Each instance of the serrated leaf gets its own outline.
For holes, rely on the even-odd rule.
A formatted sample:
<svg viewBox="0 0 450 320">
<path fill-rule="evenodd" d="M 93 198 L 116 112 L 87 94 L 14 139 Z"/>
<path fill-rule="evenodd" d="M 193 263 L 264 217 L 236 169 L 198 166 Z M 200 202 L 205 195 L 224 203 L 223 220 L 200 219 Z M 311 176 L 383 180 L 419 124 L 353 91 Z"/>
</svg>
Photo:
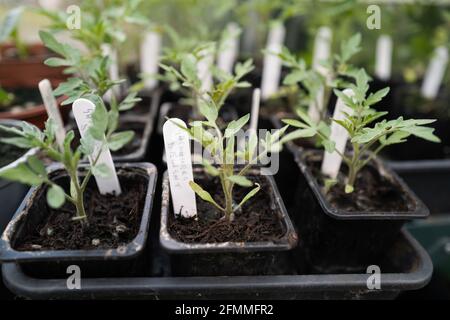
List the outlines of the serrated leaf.
<svg viewBox="0 0 450 320">
<path fill-rule="evenodd" d="M 437 136 L 433 134 L 433 133 L 435 129 L 434 128 L 417 126 L 411 126 L 413 127 L 408 127 L 402 128 L 402 131 L 406 131 L 415 136 L 431 142 L 440 143 L 441 141 Z"/>
<path fill-rule="evenodd" d="M 0 177 L 8 180 L 20 182 L 29 185 L 33 186 L 37 186 L 43 183 L 43 179 L 31 169 L 25 160 L 0 168 Z"/>
<path fill-rule="evenodd" d="M 59 96 L 62 95 L 67 94 L 72 91 L 79 87 L 79 86 L 83 84 L 83 80 L 78 78 L 69 78 L 67 81 L 60 84 L 59 85 L 53 92 L 55 96 Z"/>
<path fill-rule="evenodd" d="M 242 128 L 249 120 L 251 115 L 247 114 L 246 115 L 237 120 L 234 120 L 229 123 L 225 131 L 224 137 L 227 138 L 229 138 L 233 136 L 242 129 Z"/>
<path fill-rule="evenodd" d="M 323 142 L 322 140 L 322 145 L 323 145 L 326 151 L 326 152 L 331 153 L 335 151 L 335 142 L 333 141 L 328 140 L 324 140 Z"/>
<path fill-rule="evenodd" d="M 103 178 L 107 178 L 111 176 L 111 172 L 112 173 L 110 169 L 107 165 L 102 163 L 103 164 L 98 164 L 92 167 L 91 168 L 93 175 L 96 176 Z"/>
<path fill-rule="evenodd" d="M 181 61 L 180 68 L 182 75 L 187 79 L 193 82 L 198 82 L 199 80 L 197 76 L 197 70 L 196 61 L 195 57 L 191 54 L 188 54 L 183 56 Z"/>
<path fill-rule="evenodd" d="M 218 111 L 212 103 L 208 103 L 202 100 L 198 102 L 199 112 L 212 124 L 214 124 L 217 119 L 218 115 Z"/>
<path fill-rule="evenodd" d="M 132 140 L 135 134 L 133 130 L 127 130 L 129 131 L 125 131 L 112 134 L 108 142 L 108 146 L 110 150 L 115 151 L 119 150 L 121 148 Z"/>
<path fill-rule="evenodd" d="M 380 90 L 374 93 L 371 93 L 366 100 L 366 103 L 364 103 L 368 106 L 370 106 L 379 102 L 389 93 L 390 89 L 391 88 L 387 87 L 385 88 Z"/>
<path fill-rule="evenodd" d="M 32 142 L 28 139 L 23 137 L 11 137 L 7 138 L 2 138 L 1 137 L 0 142 L 4 142 L 2 143 L 13 145 L 19 148 L 26 149 L 32 148 L 34 146 Z"/>
<path fill-rule="evenodd" d="M 27 160 L 28 164 L 32 171 L 33 171 L 37 174 L 43 177 L 45 177 L 47 176 L 47 172 L 45 166 L 43 162 L 35 156 L 29 156 Z"/>
<path fill-rule="evenodd" d="M 42 30 L 38 32 L 41 39 L 45 46 L 56 53 L 61 54 L 59 55 L 65 56 L 64 46 L 56 40 L 56 38 L 50 33 Z"/>
</svg>

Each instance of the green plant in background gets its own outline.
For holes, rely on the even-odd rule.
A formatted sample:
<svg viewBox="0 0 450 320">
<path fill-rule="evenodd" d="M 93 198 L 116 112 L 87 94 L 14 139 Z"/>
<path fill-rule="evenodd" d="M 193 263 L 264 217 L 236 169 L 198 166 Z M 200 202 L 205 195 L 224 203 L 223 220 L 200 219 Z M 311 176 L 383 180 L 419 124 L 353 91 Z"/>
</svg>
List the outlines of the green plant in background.
<svg viewBox="0 0 450 320">
<path fill-rule="evenodd" d="M 313 104 L 317 103 L 317 96 L 320 89 L 324 87 L 324 92 L 322 104 L 324 106 L 321 116 L 322 120 L 326 118 L 327 107 L 333 88 L 341 88 L 347 84 L 347 79 L 355 74 L 356 70 L 354 66 L 350 64 L 350 60 L 361 50 L 361 35 L 357 33 L 347 40 L 341 42 L 339 53 L 335 54 L 327 61 L 321 62 L 324 69 L 325 76 L 312 68 L 307 66 L 307 64 L 303 58 L 299 58 L 294 55 L 284 46 L 282 50 L 278 55 L 285 66 L 289 68 L 289 72 L 283 80 L 283 85 L 278 96 L 287 96 L 290 102 L 290 107 L 295 110 L 299 108 L 303 110 Z"/>
<path fill-rule="evenodd" d="M 200 112 L 203 104 L 201 98 L 208 93 L 202 87 L 202 82 L 197 73 L 199 60 L 203 59 L 205 54 L 211 54 L 214 50 L 217 44 L 209 42 L 197 45 L 190 53 L 170 51 L 171 55 L 166 55 L 163 61 L 168 64 L 159 64 L 165 73 L 160 78 L 168 83 L 172 91 L 178 91 L 186 98 L 182 101 L 186 104 L 193 106 L 196 113 Z M 249 83 L 240 80 L 253 69 L 252 60 L 248 60 L 243 63 L 236 63 L 234 76 L 220 70 L 214 66 L 210 68 L 217 81 L 213 85 L 212 93 L 216 96 L 220 97 L 221 101 L 217 104 L 220 108 L 233 89 L 240 88 L 249 87 Z"/>
<path fill-rule="evenodd" d="M 210 152 L 211 157 L 218 166 L 214 165 L 204 157 L 203 164 L 206 172 L 212 176 L 219 177 L 224 195 L 223 203 L 219 204 L 213 198 L 210 193 L 194 182 L 190 182 L 191 187 L 201 199 L 210 203 L 223 213 L 226 220 L 231 221 L 237 211 L 241 208 L 243 204 L 256 194 L 260 188 L 258 184 L 242 199 L 238 203 L 232 193 L 236 184 L 242 187 L 251 187 L 255 184 L 245 177 L 249 170 L 259 160 L 270 152 L 278 152 L 281 148 L 283 141 L 280 139 L 288 125 L 272 134 L 268 132 L 265 138 L 260 141 L 263 151 L 257 155 L 258 139 L 255 132 L 251 134 L 243 150 L 236 151 L 235 142 L 237 133 L 246 125 L 250 118 L 248 114 L 239 119 L 229 122 L 223 131 L 218 124 L 218 114 L 230 92 L 235 88 L 247 86 L 249 85 L 239 80 L 253 68 L 251 60 L 236 64 L 234 74 L 219 73 L 220 82 L 210 91 L 203 91 L 195 69 L 195 63 L 192 57 L 186 56 L 182 62 L 182 72 L 180 73 L 174 69 L 169 70 L 176 75 L 176 77 L 182 81 L 182 85 L 189 88 L 197 93 L 199 112 L 206 120 L 190 122 L 190 128 L 180 127 L 188 132 L 190 136 Z M 240 159 L 247 164 L 237 171 L 235 165 L 236 159 Z M 172 120 L 175 124 L 179 125 L 176 121 Z"/>
<path fill-rule="evenodd" d="M 61 103 L 64 105 L 73 103 L 76 99 L 95 95 L 101 97 L 108 91 L 121 84 L 125 79 L 114 81 L 109 78 L 108 67 L 111 62 L 109 57 L 99 55 L 92 57 L 86 57 L 76 48 L 69 45 L 58 42 L 53 35 L 45 31 L 41 31 L 40 36 L 43 42 L 48 48 L 61 56 L 48 58 L 44 63 L 50 66 L 55 67 L 66 66 L 65 73 L 73 74 L 77 77 L 70 77 L 67 81 L 62 83 L 55 89 L 54 94 L 57 96 L 67 96 L 68 98 Z M 111 119 L 111 130 L 116 131 L 119 121 L 119 112 L 131 109 L 141 99 L 136 97 L 137 92 L 130 92 L 119 104 L 113 96 L 109 104 L 109 116 Z M 120 138 L 125 140 L 125 144 L 133 139 L 134 132 L 130 130 L 120 132 Z"/>
<path fill-rule="evenodd" d="M 349 193 L 353 192 L 356 179 L 358 174 L 383 148 L 395 144 L 404 143 L 408 137 L 412 135 L 433 142 L 440 142 L 439 138 L 433 134 L 434 128 L 424 126 L 435 121 L 428 119 L 411 119 L 405 120 L 401 117 L 390 121 L 382 120 L 369 127 L 374 121 L 384 116 L 388 112 L 378 112 L 370 107 L 379 102 L 388 94 L 389 88 L 385 88 L 374 93 L 368 94 L 369 86 L 369 77 L 362 68 L 355 75 L 355 84 L 346 84 L 344 88 L 353 90 L 354 96 L 350 97 L 339 90 L 334 89 L 335 93 L 352 112 L 344 114 L 344 120 L 331 119 L 348 132 L 351 149 L 349 153 L 341 153 L 335 149 L 334 137 L 330 136 L 331 130 L 328 124 L 322 121 L 316 125 L 304 112 L 297 110 L 300 120 L 283 119 L 283 122 L 297 128 L 286 139 L 305 137 L 317 137 L 327 152 L 337 151 L 348 168 L 348 174 L 345 184 L 345 191 Z"/>
<path fill-rule="evenodd" d="M 232 13 L 239 1 L 237 0 L 218 1 L 214 0 L 145 0 L 141 7 L 143 12 L 152 17 L 152 21 L 158 25 L 162 26 L 164 29 L 169 28 L 179 35 L 181 39 L 194 39 L 201 42 L 216 41 L 227 23 L 232 17 Z M 177 45 L 177 43 L 172 43 L 172 45 Z"/>
<path fill-rule="evenodd" d="M 305 0 L 297 0 L 306 9 L 300 15 L 307 27 L 308 35 L 308 43 L 305 58 L 309 60 L 308 53 L 312 52 L 314 37 L 319 27 L 328 26 L 333 30 L 333 38 L 336 45 L 356 32 L 361 32 L 366 44 L 354 61 L 355 64 L 368 70 L 373 70 L 377 40 L 380 35 L 387 34 L 391 36 L 394 44 L 393 61 L 393 77 L 398 78 L 403 78 L 410 83 L 419 80 L 424 74 L 430 55 L 436 47 L 445 43 L 445 37 L 446 29 L 445 18 L 448 13 L 445 6 L 434 4 L 413 2 L 409 3 L 384 3 L 376 4 L 380 7 L 381 17 L 381 29 L 367 29 L 367 18 L 371 15 L 367 12 L 368 4 L 355 0 L 346 0 L 333 2 Z"/>
<path fill-rule="evenodd" d="M 106 147 L 118 150 L 128 141 L 123 138 L 121 133 L 114 133 L 116 124 L 114 119 L 108 111 L 99 95 L 86 96 L 97 105 L 92 116 L 92 122 L 85 135 L 80 142 L 80 146 L 73 150 L 71 144 L 75 136 L 73 131 L 67 132 L 62 148 L 56 142 L 56 125 L 51 119 L 46 122 L 46 127 L 44 133 L 32 125 L 22 121 L 19 128 L 0 126 L 0 130 L 10 133 L 12 137 L 0 139 L 1 142 L 13 145 L 23 149 L 38 148 L 47 157 L 63 165 L 70 179 L 70 188 L 68 192 L 51 180 L 47 174 L 44 163 L 36 156 L 32 155 L 12 166 L 6 166 L 0 170 L 0 178 L 16 181 L 33 186 L 48 185 L 47 196 L 47 201 L 50 207 L 59 208 L 68 200 L 76 209 L 76 215 L 72 220 L 78 220 L 83 224 L 88 223 L 89 218 L 86 213 L 84 202 L 84 196 L 89 180 L 93 174 L 103 177 L 109 176 L 110 172 L 106 165 L 97 163 L 101 152 Z M 89 156 L 93 161 L 88 167 L 83 179 L 79 179 L 78 170 L 80 159 L 85 156 Z M 99 147 L 94 146 L 100 143 Z"/>
<path fill-rule="evenodd" d="M 70 30 L 70 34 L 71 38 L 79 42 L 86 48 L 88 52 L 82 52 L 88 58 L 93 58 L 103 55 L 102 49 L 103 45 L 108 44 L 114 49 L 118 51 L 119 57 L 122 57 L 122 51 L 126 51 L 129 46 L 128 42 L 132 37 L 135 31 L 131 27 L 136 26 L 143 28 L 150 26 L 150 21 L 142 12 L 143 0 L 124 1 L 116 0 L 110 0 L 92 1 L 84 0 L 79 3 L 81 11 L 81 28 Z M 39 9 L 38 12 L 49 19 L 48 30 L 54 33 L 67 31 L 67 20 L 69 16 L 65 11 L 55 11 Z M 138 30 L 135 34 L 141 34 Z"/>
<path fill-rule="evenodd" d="M 0 109 L 4 108 L 9 107 L 14 100 L 15 99 L 14 94 L 8 92 L 2 88 L 0 86 Z"/>
<path fill-rule="evenodd" d="M 0 44 L 4 44 L 6 42 L 10 40 L 14 45 L 17 51 L 18 56 L 20 59 L 24 59 L 28 57 L 28 51 L 26 46 L 20 39 L 18 27 L 24 8 L 23 6 L 19 6 L 15 8 L 10 10 L 3 19 L 0 23 Z"/>
</svg>

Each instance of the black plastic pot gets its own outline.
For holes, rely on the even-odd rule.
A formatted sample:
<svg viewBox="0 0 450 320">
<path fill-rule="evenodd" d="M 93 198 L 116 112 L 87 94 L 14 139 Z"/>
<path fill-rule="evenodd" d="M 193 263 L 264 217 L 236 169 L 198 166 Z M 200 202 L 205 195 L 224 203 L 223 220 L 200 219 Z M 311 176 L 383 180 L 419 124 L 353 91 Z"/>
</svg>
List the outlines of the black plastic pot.
<svg viewBox="0 0 450 320">
<path fill-rule="evenodd" d="M 2 233 L 11 219 L 21 202 L 30 188 L 29 186 L 16 182 L 5 180 L 0 178 L 0 203 L 2 204 L 0 210 L 0 233 Z M 18 127 L 21 121 L 13 120 L 0 120 L 0 125 L 11 127 Z M 15 148 L 17 149 L 16 153 L 23 156 L 27 153 L 25 149 Z M 0 157 L 11 156 L 2 154 Z M 28 153 L 34 153 L 35 150 L 28 152 Z M 7 165 L 13 165 L 11 162 Z"/>
<path fill-rule="evenodd" d="M 443 87 L 434 101 L 428 101 L 420 95 L 420 87 L 416 84 L 406 84 L 398 87 L 394 94 L 393 98 L 394 104 L 392 110 L 390 110 L 390 118 L 397 118 L 402 115 L 405 119 L 411 118 L 418 119 L 438 119 L 434 123 L 428 124 L 435 129 L 434 134 L 441 138 L 441 143 L 433 143 L 417 137 L 412 137 L 408 138 L 408 143 L 405 143 L 393 145 L 383 151 L 383 155 L 387 158 L 393 161 L 428 160 L 437 160 L 450 158 L 450 119 L 448 111 L 450 104 L 450 92 Z"/>
<path fill-rule="evenodd" d="M 448 190 L 450 190 L 450 160 L 429 160 L 427 161 L 402 161 L 388 162 L 388 165 L 400 176 L 425 204 L 429 209 L 432 215 L 439 214 L 445 214 L 450 213 L 450 204 Z"/>
<path fill-rule="evenodd" d="M 303 238 L 306 258 L 315 270 L 326 273 L 344 271 L 362 270 L 382 256 L 394 242 L 404 223 L 409 220 L 427 217 L 429 212 L 425 205 L 421 201 L 397 175 L 379 160 L 374 160 L 374 169 L 387 178 L 395 182 L 409 201 L 409 211 L 403 212 L 357 212 L 341 210 L 332 206 L 326 199 L 317 180 L 313 175 L 306 162 L 307 157 L 320 156 L 322 152 L 313 150 L 305 151 L 299 150 L 295 156 L 302 175 L 300 175 L 296 193 L 296 208 L 294 220 Z"/>
<path fill-rule="evenodd" d="M 129 244 L 113 249 L 65 250 L 18 251 L 14 249 L 14 244 L 20 236 L 31 230 L 41 221 L 46 218 L 41 214 L 46 210 L 34 210 L 34 215 L 29 214 L 33 206 L 37 209 L 41 206 L 46 204 L 45 196 L 46 186 L 35 187 L 31 189 L 17 211 L 13 219 L 8 225 L 0 240 L 0 261 L 20 263 L 24 269 L 29 270 L 35 277 L 52 277 L 66 274 L 67 266 L 72 265 L 78 265 L 86 276 L 109 276 L 118 274 L 127 275 L 138 274 L 142 272 L 141 268 L 145 265 L 145 255 L 143 254 L 146 244 L 157 174 L 156 168 L 151 163 L 134 163 L 132 164 L 117 164 L 116 167 L 119 178 L 127 172 L 133 171 L 134 175 L 141 180 L 136 182 L 144 183 L 146 187 L 146 193 L 140 225 L 137 235 Z M 49 169 L 51 179 L 69 185 L 66 173 L 57 166 Z M 95 183 L 93 178 L 89 183 Z"/>
<path fill-rule="evenodd" d="M 404 296 L 414 298 L 433 298 L 444 299 L 450 297 L 450 253 L 448 249 L 450 245 L 450 203 L 448 195 L 448 191 L 450 188 L 450 160 L 437 160 L 433 161 L 414 161 L 396 162 L 389 165 L 401 176 L 410 187 L 424 202 L 430 210 L 431 215 L 427 220 L 415 221 L 406 225 L 407 230 L 414 236 L 427 251 L 431 257 L 435 269 L 430 285 L 416 293 Z"/>
<path fill-rule="evenodd" d="M 286 234 L 276 241 L 209 243 L 183 243 L 173 238 L 169 230 L 169 216 L 174 214 L 171 206 L 169 180 L 166 172 L 163 179 L 163 186 L 160 233 L 160 243 L 170 256 L 172 274 L 179 276 L 208 276 L 278 274 L 288 272 L 290 252 L 297 244 L 298 238 L 279 193 L 274 180 L 271 176 L 260 176 L 268 182 L 271 189 L 271 204 L 277 212 Z M 249 170 L 249 176 L 260 175 L 260 169 Z M 205 174 L 201 168 L 194 168 L 194 175 Z"/>
<path fill-rule="evenodd" d="M 2 272 L 7 287 L 18 296 L 34 299 L 115 299 L 123 298 L 150 299 L 282 299 L 394 299 L 400 291 L 420 289 L 427 284 L 433 271 L 433 266 L 427 253 L 407 232 L 403 231 L 389 249 L 384 259 L 374 262 L 381 268 L 381 290 L 370 290 L 367 286 L 368 277 L 372 275 L 365 272 L 352 274 L 332 274 L 328 275 L 312 274 L 289 274 L 273 276 L 192 277 L 179 277 L 155 275 L 146 277 L 94 278 L 81 278 L 81 290 L 69 290 L 66 284 L 67 278 L 38 279 L 29 275 L 18 265 L 13 263 L 3 265 Z"/>
</svg>

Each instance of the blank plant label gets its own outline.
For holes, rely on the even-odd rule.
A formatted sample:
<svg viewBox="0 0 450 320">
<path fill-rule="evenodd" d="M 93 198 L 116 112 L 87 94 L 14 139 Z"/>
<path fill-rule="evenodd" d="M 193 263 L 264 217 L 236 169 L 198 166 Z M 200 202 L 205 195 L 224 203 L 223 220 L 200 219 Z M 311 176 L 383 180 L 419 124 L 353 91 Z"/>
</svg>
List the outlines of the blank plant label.
<svg viewBox="0 0 450 320">
<path fill-rule="evenodd" d="M 335 151 L 331 153 L 325 151 L 321 169 L 322 173 L 323 173 L 333 179 L 337 177 L 342 161 L 342 157 Z M 331 126 L 331 140 L 335 142 L 335 149 L 341 153 L 345 153 L 345 148 L 347 143 L 348 137 L 348 133 L 344 127 L 335 122 L 333 122 Z M 333 119 L 340 120 L 346 119 L 344 113 L 352 114 L 353 110 L 349 107 L 345 105 L 341 99 L 338 99 L 333 115 Z M 347 89 L 342 92 L 351 98 L 354 94 L 351 89 Z"/>
<path fill-rule="evenodd" d="M 49 79 L 44 79 L 39 82 L 39 88 L 45 107 L 48 117 L 54 121 L 57 127 L 56 132 L 56 138 L 58 145 L 62 148 L 65 137 L 65 133 L 64 124 L 60 113 L 58 107 L 56 100 L 53 94 L 52 88 Z"/>
</svg>

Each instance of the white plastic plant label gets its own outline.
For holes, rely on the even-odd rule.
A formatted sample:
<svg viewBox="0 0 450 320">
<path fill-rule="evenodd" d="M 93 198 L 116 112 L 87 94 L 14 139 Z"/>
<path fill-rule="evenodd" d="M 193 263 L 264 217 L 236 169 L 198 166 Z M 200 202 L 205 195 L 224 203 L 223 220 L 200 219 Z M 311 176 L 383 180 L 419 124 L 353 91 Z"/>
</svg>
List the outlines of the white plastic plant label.
<svg viewBox="0 0 450 320">
<path fill-rule="evenodd" d="M 103 56 L 107 56 L 111 59 L 111 63 L 109 67 L 109 74 L 110 80 L 115 81 L 119 80 L 119 73 L 118 58 L 117 51 L 110 46 L 112 45 L 107 44 L 103 44 L 102 46 L 102 50 Z M 111 101 L 112 95 L 113 95 L 118 98 L 119 92 L 119 86 L 114 86 L 113 88 L 108 91 L 105 95 L 105 100 L 110 101 Z"/>
<path fill-rule="evenodd" d="M 320 27 L 315 39 L 312 66 L 314 70 L 315 70 L 327 78 L 327 72 L 326 68 L 321 64 L 329 59 L 331 50 L 332 32 L 330 28 L 326 27 Z M 313 103 L 312 101 L 310 105 L 309 104 L 308 113 L 309 117 L 315 122 L 319 122 L 321 114 L 324 108 L 324 100 L 325 92 L 324 88 L 319 88 Z"/>
<path fill-rule="evenodd" d="M 193 176 L 192 163 L 190 147 L 189 134 L 177 125 L 185 127 L 187 126 L 181 119 L 173 118 L 166 121 L 163 127 L 163 134 L 170 187 L 173 206 L 175 215 L 180 214 L 184 217 L 193 217 L 197 215 L 195 192 L 190 187 L 189 182 L 194 181 Z"/>
<path fill-rule="evenodd" d="M 95 141 L 94 150 L 93 154 L 96 155 L 101 151 L 96 165 L 106 165 L 109 172 L 109 176 L 105 178 L 94 174 L 95 179 L 99 190 L 101 194 L 113 194 L 117 195 L 121 194 L 121 189 L 118 177 L 115 168 L 111 153 L 107 146 L 100 141 Z M 84 98 L 76 99 L 72 106 L 72 110 L 82 139 L 91 125 L 92 114 L 95 109 L 95 104 L 89 100 Z M 94 160 L 89 156 L 89 160 L 92 166 Z"/>
<path fill-rule="evenodd" d="M 232 22 L 227 25 L 226 29 L 227 36 L 221 45 L 217 58 L 217 67 L 221 70 L 227 73 L 232 73 L 233 67 L 237 58 L 238 54 L 239 46 L 239 40 L 240 28 L 236 23 Z"/>
<path fill-rule="evenodd" d="M 38 84 L 39 88 L 44 104 L 48 117 L 54 121 L 57 127 L 55 137 L 56 135 L 56 140 L 59 146 L 62 148 L 64 142 L 65 136 L 65 132 L 64 125 L 55 97 L 54 97 L 50 81 L 47 79 L 43 79 Z"/>
<path fill-rule="evenodd" d="M 154 31 L 149 31 L 145 33 L 144 38 L 141 44 L 140 53 L 140 69 L 142 73 L 146 75 L 146 79 L 144 81 L 144 88 L 151 90 L 157 87 L 158 83 L 158 79 L 155 78 L 158 73 L 161 45 L 162 41 L 161 36 L 158 32 Z"/>
<path fill-rule="evenodd" d="M 261 91 L 260 89 L 255 89 L 253 92 L 252 100 L 252 104 L 250 122 L 250 127 L 249 125 L 250 132 L 257 132 L 258 127 L 259 111 L 260 107 Z"/>
<path fill-rule="evenodd" d="M 213 80 L 211 70 L 212 64 L 213 66 L 214 57 L 213 53 L 211 50 L 205 49 L 204 51 L 199 54 L 203 57 L 201 57 L 197 64 L 197 75 L 200 80 L 202 85 L 201 86 L 202 91 L 210 91 L 212 88 L 213 84 Z"/>
<path fill-rule="evenodd" d="M 421 93 L 424 98 L 432 100 L 436 98 L 438 94 L 442 81 L 444 77 L 449 58 L 448 55 L 448 49 L 443 46 L 436 48 L 433 57 L 430 62 L 427 69 L 421 89 Z"/>
<path fill-rule="evenodd" d="M 276 54 L 281 52 L 285 37 L 285 29 L 284 25 L 280 22 L 274 22 L 270 28 L 267 40 L 266 51 L 264 57 L 262 75 L 261 91 L 261 95 L 263 100 L 267 100 L 271 96 L 277 92 L 279 88 L 280 77 L 281 73 L 282 61 Z"/>
<path fill-rule="evenodd" d="M 388 35 L 382 35 L 377 39 L 376 51 L 375 74 L 380 80 L 387 81 L 391 78 L 392 61 L 393 47 L 392 38 Z"/>
<path fill-rule="evenodd" d="M 325 75 L 326 71 L 322 64 L 325 61 L 330 57 L 332 38 L 332 30 L 328 27 L 320 27 L 315 38 L 314 47 L 312 67 L 323 75 Z"/>
<path fill-rule="evenodd" d="M 328 176 L 333 179 L 335 179 L 339 172 L 342 161 L 341 156 L 335 151 L 331 153 L 324 151 L 324 156 L 321 168 L 322 173 Z M 331 125 L 331 140 L 335 142 L 335 149 L 339 151 L 339 152 L 344 154 L 348 138 L 348 133 L 345 128 L 344 128 L 334 121 Z M 345 117 L 344 112 L 352 114 L 353 110 L 349 107 L 345 105 L 341 99 L 338 99 L 335 107 L 333 115 L 333 119 L 339 120 L 343 120 Z M 354 94 L 351 89 L 347 89 L 342 92 L 351 98 Z"/>
<path fill-rule="evenodd" d="M 41 7 L 47 10 L 60 10 L 61 6 L 61 0 L 39 0 L 38 2 Z"/>
</svg>

